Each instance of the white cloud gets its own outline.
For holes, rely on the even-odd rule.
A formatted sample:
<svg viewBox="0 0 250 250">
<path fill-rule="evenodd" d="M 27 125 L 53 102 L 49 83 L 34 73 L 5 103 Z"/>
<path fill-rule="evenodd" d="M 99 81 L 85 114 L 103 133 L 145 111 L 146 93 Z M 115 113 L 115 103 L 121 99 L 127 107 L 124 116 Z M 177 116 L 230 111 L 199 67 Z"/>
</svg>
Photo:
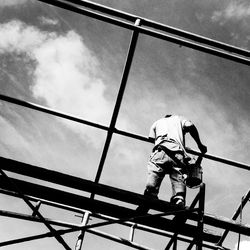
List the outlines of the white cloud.
<svg viewBox="0 0 250 250">
<path fill-rule="evenodd" d="M 0 7 L 13 6 L 23 4 L 27 2 L 29 0 L 1 0 L 0 3 Z"/>
<path fill-rule="evenodd" d="M 239 250 L 249 250 L 250 248 L 250 241 L 241 241 L 240 244 Z M 234 248 L 234 250 L 237 250 L 238 248 L 238 244 L 237 242 Z"/>
<path fill-rule="evenodd" d="M 34 84 L 32 88 L 32 92 L 36 98 L 42 98 L 52 108 L 56 109 L 82 117 L 85 119 L 100 123 L 104 123 L 110 119 L 110 112 L 112 108 L 110 104 L 104 97 L 105 85 L 101 78 L 98 77 L 98 60 L 93 54 L 85 45 L 80 35 L 73 31 L 71 31 L 63 35 L 59 35 L 52 32 L 44 32 L 35 27 L 28 26 L 19 21 L 12 21 L 8 23 L 0 25 L 0 31 L 2 39 L 0 41 L 0 53 L 24 53 L 28 55 L 36 61 L 36 67 L 34 73 Z M 72 128 L 93 142 L 97 139 L 89 139 L 93 136 L 84 132 L 84 126 L 78 126 L 74 123 L 59 119 Z"/>
<path fill-rule="evenodd" d="M 49 18 L 42 16 L 43 17 L 39 17 L 40 22 L 45 25 L 52 25 L 53 26 L 58 24 L 58 20 Z"/>
<path fill-rule="evenodd" d="M 41 32 L 34 27 L 30 26 L 29 27 L 19 21 L 11 21 L 11 22 L 4 24 L 0 25 L 0 32 L 2 36 L 3 39 L 0 40 L 0 53 L 14 53 L 12 52 L 21 53 L 26 53 L 32 56 L 31 52 L 32 53 L 34 49 L 40 46 L 47 40 L 51 38 L 55 37 L 55 34 L 48 34 Z"/>
<path fill-rule="evenodd" d="M 59 36 L 52 39 L 46 40 L 44 44 L 33 50 L 33 54 L 38 63 L 38 65 L 35 71 L 36 83 L 33 88 L 33 92 L 35 96 L 45 98 L 50 107 L 61 109 L 70 113 L 84 117 L 88 119 L 97 121 L 104 122 L 109 108 L 109 104 L 103 96 L 105 90 L 105 86 L 101 79 L 97 78 L 95 75 L 95 68 L 98 64 L 95 58 L 83 43 L 79 35 L 72 31 L 64 36 Z"/>
<path fill-rule="evenodd" d="M 26 140 L 16 129 L 11 123 L 7 121 L 4 117 L 0 116 L 0 130 L 5 132 L 3 133 L 1 133 L 1 141 L 3 142 L 7 141 L 8 142 L 8 146 L 14 149 L 18 148 L 22 148 L 23 151 L 30 149 L 29 144 Z"/>
<path fill-rule="evenodd" d="M 241 2 L 235 1 L 231 2 L 230 2 L 224 10 L 220 11 L 216 11 L 213 16 L 212 19 L 216 21 L 221 20 L 231 20 L 229 19 L 236 20 L 241 20 L 245 18 L 249 18 L 250 16 L 250 6 L 249 2 L 239 1 Z"/>
</svg>

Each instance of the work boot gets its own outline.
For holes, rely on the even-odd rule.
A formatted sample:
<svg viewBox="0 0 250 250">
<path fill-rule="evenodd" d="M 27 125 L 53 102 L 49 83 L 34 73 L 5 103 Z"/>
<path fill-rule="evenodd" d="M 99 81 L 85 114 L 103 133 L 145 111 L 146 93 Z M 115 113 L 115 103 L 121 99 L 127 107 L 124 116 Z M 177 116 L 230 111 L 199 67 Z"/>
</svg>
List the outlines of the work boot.
<svg viewBox="0 0 250 250">
<path fill-rule="evenodd" d="M 184 208 L 185 206 L 185 201 L 183 197 L 181 196 L 175 196 L 171 198 L 170 203 L 173 204 L 178 205 L 180 207 Z"/>
<path fill-rule="evenodd" d="M 142 215 L 146 215 L 148 213 L 149 209 L 150 208 L 144 205 L 141 205 L 137 207 L 135 211 L 136 211 L 136 215 L 140 215 L 138 216 Z"/>
</svg>

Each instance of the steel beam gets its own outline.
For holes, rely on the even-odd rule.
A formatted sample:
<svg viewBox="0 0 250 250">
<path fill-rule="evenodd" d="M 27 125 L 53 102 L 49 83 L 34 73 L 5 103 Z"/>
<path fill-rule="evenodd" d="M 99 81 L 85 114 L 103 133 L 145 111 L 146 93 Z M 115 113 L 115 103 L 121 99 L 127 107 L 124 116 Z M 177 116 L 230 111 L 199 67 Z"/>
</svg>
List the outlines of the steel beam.
<svg viewBox="0 0 250 250">
<path fill-rule="evenodd" d="M 19 99 L 4 95 L 0 94 L 0 100 L 6 101 L 6 102 L 18 105 L 24 107 L 34 110 L 42 112 L 48 114 L 58 117 L 73 121 L 78 123 L 93 127 L 103 130 L 108 130 L 108 127 L 106 126 L 91 122 L 83 119 L 79 117 L 68 114 L 57 110 L 53 109 L 40 105 L 30 102 L 24 101 Z"/>
<path fill-rule="evenodd" d="M 115 105 L 110 124 L 106 139 L 103 150 L 102 154 L 98 168 L 95 179 L 95 182 L 98 183 L 101 176 L 101 175 L 106 158 L 111 141 L 114 131 L 119 112 L 126 86 L 133 59 L 139 34 L 138 31 L 133 31 L 127 55 L 121 80 L 120 86 Z M 140 25 L 141 20 L 137 19 L 135 22 L 134 26 L 137 27 Z M 92 193 L 90 198 L 94 198 L 95 193 Z"/>
<path fill-rule="evenodd" d="M 77 208 L 84 209 L 88 210 L 94 213 L 101 213 L 105 215 L 114 216 L 124 222 L 125 220 L 130 218 L 134 218 L 135 214 L 135 211 L 128 208 L 119 206 L 111 203 L 92 199 L 63 191 L 31 183 L 28 183 L 24 181 L 13 179 L 22 189 L 25 194 L 29 195 L 34 196 L 40 199 L 44 199 L 63 204 L 72 206 Z M 133 222 L 158 229 L 166 231 L 172 231 L 176 229 L 176 225 L 172 221 L 165 218 L 150 216 L 147 218 L 139 218 L 134 220 Z M 190 237 L 194 237 L 197 233 L 196 226 L 188 224 L 184 224 L 180 229 L 179 233 L 186 236 Z M 216 243 L 219 240 L 220 236 L 205 232 L 204 231 L 203 237 L 205 241 Z M 0 187 L 3 187 L 8 190 L 12 190 L 11 186 L 10 186 L 0 177 Z M 162 207 L 163 212 L 167 211 L 167 207 L 166 206 Z M 171 214 L 174 214 L 173 210 L 169 210 Z M 68 233 L 69 231 L 65 232 L 59 233 Z M 123 216 L 126 215 L 126 218 Z M 117 224 L 119 221 L 116 221 Z"/>
<path fill-rule="evenodd" d="M 65 0 L 65 1 L 79 5 L 108 15 L 126 20 L 131 22 L 135 22 L 136 19 L 139 18 L 144 21 L 143 22 L 143 26 L 145 26 L 164 31 L 177 36 L 191 40 L 197 42 L 207 45 L 215 47 L 234 53 L 239 54 L 243 56 L 249 57 L 250 56 L 250 52 L 247 50 L 242 49 L 234 46 L 201 36 L 196 34 L 179 29 L 175 28 L 174 27 L 157 22 L 151 20 L 146 18 L 137 16 L 126 12 L 117 10 L 100 4 L 85 0 Z"/>
<path fill-rule="evenodd" d="M 141 195 L 128 191 L 123 190 L 105 185 L 96 183 L 89 181 L 76 177 L 71 176 L 54 171 L 41 168 L 18 162 L 10 159 L 0 158 L 0 163 L 3 169 L 17 173 L 32 177 L 62 185 L 84 191 L 90 192 L 94 192 L 99 195 L 118 200 L 136 205 L 147 204 L 151 208 L 160 211 L 166 211 L 166 209 L 174 211 L 176 210 L 176 207 L 165 201 L 152 199 L 148 199 Z M 250 230 L 240 224 L 226 218 L 208 214 L 204 214 L 204 223 L 210 225 L 220 228 L 228 229 L 238 233 L 237 229 L 246 234 L 247 230 L 250 237 Z M 198 217 L 196 213 L 191 213 L 187 215 L 189 219 L 197 221 Z M 80 207 L 93 212 L 90 207 Z M 89 198 L 86 198 L 86 204 L 91 204 L 91 202 L 87 200 Z M 39 198 L 47 199 L 43 197 Z"/>
<path fill-rule="evenodd" d="M 94 123 L 83 119 L 79 117 L 73 116 L 62 112 L 29 102 L 28 102 L 15 98 L 0 94 L 0 100 L 1 100 L 14 104 L 25 107 L 42 112 L 66 119 L 97 128 L 103 130 L 108 131 L 109 129 L 108 127 L 103 125 Z M 221 158 L 221 157 L 209 154 L 204 154 L 206 155 L 202 155 L 202 157 L 219 162 L 225 164 L 250 171 L 250 165 L 248 165 L 244 163 L 234 161 L 229 159 Z M 135 134 L 125 131 L 120 130 L 114 127 L 113 131 L 114 133 L 146 142 L 150 142 L 152 143 L 149 139 L 149 138 L 142 135 Z M 197 155 L 201 155 L 201 153 L 192 149 L 186 147 L 186 151 L 191 154 Z"/>
<path fill-rule="evenodd" d="M 250 165 L 235 161 L 217 156 L 209 154 L 205 154 L 203 155 L 199 152 L 189 148 L 186 148 L 186 151 L 189 153 L 196 155 L 202 155 L 203 159 L 204 158 L 218 162 L 229 165 L 239 168 L 244 169 L 250 171 Z"/>
<path fill-rule="evenodd" d="M 120 20 L 116 18 L 107 16 L 107 15 L 100 14 L 96 12 L 84 9 L 76 4 L 72 4 L 71 2 L 68 2 L 56 0 L 37 0 L 39 1 L 47 3 L 67 10 L 93 18 L 107 22 L 121 27 L 140 32 L 140 33 L 144 34 L 160 39 L 173 43 L 193 49 L 223 58 L 247 65 L 250 65 L 250 61 L 249 58 L 244 57 L 235 53 L 229 53 L 215 47 L 211 47 L 207 46 L 184 39 L 174 36 L 163 33 L 143 27 L 135 26 L 132 24 L 125 21 Z M 246 52 L 247 56 L 249 53 L 247 50 Z M 226 46 L 223 48 L 226 50 Z"/>
</svg>

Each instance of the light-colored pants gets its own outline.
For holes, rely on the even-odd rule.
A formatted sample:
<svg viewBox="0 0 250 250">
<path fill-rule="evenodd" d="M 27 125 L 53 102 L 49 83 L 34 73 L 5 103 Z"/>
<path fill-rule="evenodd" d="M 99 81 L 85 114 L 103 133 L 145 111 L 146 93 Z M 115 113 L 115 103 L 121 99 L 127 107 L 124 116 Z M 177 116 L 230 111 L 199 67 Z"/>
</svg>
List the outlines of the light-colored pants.
<svg viewBox="0 0 250 250">
<path fill-rule="evenodd" d="M 171 154 L 167 151 L 160 145 L 151 155 L 148 164 L 148 174 L 145 195 L 149 195 L 152 196 L 157 197 L 159 192 L 160 186 L 165 175 L 168 174 L 172 185 L 172 198 L 181 195 L 185 200 L 186 192 L 186 186 L 184 180 L 184 174 L 185 172 L 184 165 L 185 167 L 183 155 L 179 152 L 170 152 Z"/>
</svg>

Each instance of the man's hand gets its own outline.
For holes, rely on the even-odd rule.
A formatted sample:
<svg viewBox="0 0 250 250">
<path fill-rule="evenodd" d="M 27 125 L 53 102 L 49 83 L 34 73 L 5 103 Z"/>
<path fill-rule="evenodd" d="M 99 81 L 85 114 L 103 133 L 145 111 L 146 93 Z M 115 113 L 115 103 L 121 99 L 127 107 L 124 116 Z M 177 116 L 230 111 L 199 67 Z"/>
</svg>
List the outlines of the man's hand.
<svg viewBox="0 0 250 250">
<path fill-rule="evenodd" d="M 207 147 L 205 145 L 201 144 L 200 143 L 199 148 L 200 152 L 203 154 L 205 154 L 207 151 Z"/>
<path fill-rule="evenodd" d="M 207 151 L 207 147 L 201 143 L 201 142 L 198 131 L 194 124 L 192 124 L 192 125 L 188 127 L 188 131 L 195 141 L 196 142 L 199 149 L 202 154 L 205 154 Z"/>
</svg>

